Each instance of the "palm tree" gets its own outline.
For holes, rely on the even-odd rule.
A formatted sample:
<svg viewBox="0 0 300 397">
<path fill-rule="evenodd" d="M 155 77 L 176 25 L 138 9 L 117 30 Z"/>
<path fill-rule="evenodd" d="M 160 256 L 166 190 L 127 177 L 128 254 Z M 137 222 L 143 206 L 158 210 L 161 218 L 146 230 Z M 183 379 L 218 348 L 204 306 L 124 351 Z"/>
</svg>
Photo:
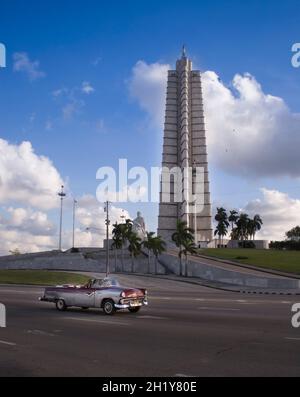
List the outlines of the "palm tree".
<svg viewBox="0 0 300 397">
<path fill-rule="evenodd" d="M 188 277 L 188 259 L 187 257 L 189 253 L 192 254 L 196 254 L 197 252 L 197 248 L 194 242 L 188 240 L 184 242 L 183 247 L 183 253 L 185 257 L 185 277 Z"/>
<path fill-rule="evenodd" d="M 121 248 L 121 256 L 122 272 L 124 272 L 124 245 L 128 242 L 128 238 L 132 230 L 132 222 L 130 219 L 126 219 L 125 223 L 123 223 L 119 225 L 120 231 L 120 238 L 122 243 Z"/>
<path fill-rule="evenodd" d="M 117 223 L 116 222 L 113 226 L 112 234 L 113 236 L 112 241 L 113 239 L 112 248 L 114 249 L 115 253 L 115 271 L 117 271 L 117 250 L 122 248 L 123 245 L 121 233 L 121 225 Z"/>
<path fill-rule="evenodd" d="M 253 241 L 254 239 L 255 241 L 255 236 L 257 231 L 260 231 L 263 224 L 263 222 L 259 214 L 256 214 L 253 219 L 254 225 Z"/>
<path fill-rule="evenodd" d="M 138 256 L 139 255 L 141 251 L 142 241 L 140 237 L 134 232 L 130 231 L 127 236 L 127 237 L 129 244 L 128 249 L 131 255 L 132 263 L 131 270 L 132 274 L 134 271 L 134 258 Z"/>
<path fill-rule="evenodd" d="M 153 251 L 153 247 L 155 246 L 155 236 L 154 238 L 155 233 L 153 232 L 147 232 L 146 237 L 147 238 L 143 241 L 143 245 L 148 251 L 148 273 L 150 273 L 150 265 L 151 251 Z"/>
<path fill-rule="evenodd" d="M 255 223 L 253 219 L 249 219 L 248 221 L 247 228 L 247 233 L 250 238 L 250 239 L 254 240 L 255 231 L 256 225 L 255 227 Z"/>
<path fill-rule="evenodd" d="M 183 275 L 182 262 L 183 246 L 189 241 L 194 242 L 194 233 L 193 229 L 189 228 L 187 225 L 187 223 L 181 220 L 177 220 L 176 231 L 172 236 L 172 240 L 179 249 L 179 253 L 178 254 L 180 262 L 180 275 Z"/>
<path fill-rule="evenodd" d="M 298 241 L 300 238 L 300 226 L 297 226 L 295 227 L 290 230 L 286 232 L 286 237 L 290 240 L 294 240 Z"/>
<path fill-rule="evenodd" d="M 235 210 L 231 210 L 229 215 L 228 220 L 231 224 L 231 232 L 233 232 L 234 226 L 236 223 L 238 219 L 238 212 Z"/>
<path fill-rule="evenodd" d="M 219 237 L 219 241 L 220 245 L 223 245 L 223 239 L 226 234 L 227 234 L 229 225 L 228 218 L 226 211 L 227 210 L 222 207 L 218 208 L 217 209 L 217 213 L 215 217 L 215 219 L 218 223 L 214 233 L 215 237 L 217 234 Z"/>
<path fill-rule="evenodd" d="M 160 237 L 162 236 L 157 236 L 153 238 L 153 242 L 152 249 L 155 259 L 155 274 L 159 273 L 158 272 L 157 267 L 158 259 L 158 255 L 162 254 L 165 250 L 166 252 L 166 245 L 165 241 Z"/>
<path fill-rule="evenodd" d="M 248 228 L 249 218 L 248 214 L 244 213 L 242 213 L 239 215 L 239 219 L 238 219 L 236 224 L 237 224 L 238 233 L 242 241 L 243 242 L 248 239 Z"/>
<path fill-rule="evenodd" d="M 219 246 L 223 245 L 223 239 L 226 235 L 228 231 L 226 224 L 223 222 L 219 222 L 217 226 L 216 227 L 214 234 L 215 236 L 218 235 L 219 239 Z"/>
</svg>

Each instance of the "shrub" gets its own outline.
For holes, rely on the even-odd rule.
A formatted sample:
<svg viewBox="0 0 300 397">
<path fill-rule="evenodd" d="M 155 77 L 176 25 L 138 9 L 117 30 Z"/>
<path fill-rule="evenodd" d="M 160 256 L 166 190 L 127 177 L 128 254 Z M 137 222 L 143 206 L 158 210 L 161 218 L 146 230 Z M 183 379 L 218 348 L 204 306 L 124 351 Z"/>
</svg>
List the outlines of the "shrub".
<svg viewBox="0 0 300 397">
<path fill-rule="evenodd" d="M 285 250 L 300 250 L 300 241 L 290 240 L 286 240 L 288 241 L 271 241 L 270 245 L 269 243 L 269 247 L 270 249 Z"/>
<path fill-rule="evenodd" d="M 241 241 L 243 242 L 239 242 L 239 248 L 255 249 L 256 247 L 254 242 L 252 241 Z"/>
</svg>

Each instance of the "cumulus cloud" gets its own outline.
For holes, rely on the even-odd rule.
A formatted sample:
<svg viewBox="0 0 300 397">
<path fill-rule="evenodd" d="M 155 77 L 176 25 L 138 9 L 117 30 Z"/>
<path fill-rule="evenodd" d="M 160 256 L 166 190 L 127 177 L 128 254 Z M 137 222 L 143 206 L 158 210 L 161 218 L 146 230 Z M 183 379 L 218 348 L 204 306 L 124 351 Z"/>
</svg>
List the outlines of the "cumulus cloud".
<svg viewBox="0 0 300 397">
<path fill-rule="evenodd" d="M 257 238 L 272 240 L 285 240 L 285 233 L 296 225 L 300 225 L 300 200 L 291 197 L 287 194 L 276 190 L 261 189 L 262 194 L 262 198 L 251 201 L 245 206 L 244 211 L 248 213 L 252 216 L 258 213 L 262 217 L 264 224 L 262 230 L 257 234 Z"/>
<path fill-rule="evenodd" d="M 46 213 L 39 211 L 35 211 L 30 208 L 16 208 L 10 207 L 6 209 L 3 207 L 0 217 L 0 255 L 8 254 L 10 250 L 18 249 L 22 253 L 39 251 L 53 249 L 56 243 L 56 227 L 48 218 Z"/>
<path fill-rule="evenodd" d="M 210 160 L 223 170 L 236 175 L 257 177 L 286 175 L 294 177 L 300 177 L 299 149 L 300 145 L 300 113 L 292 113 L 282 98 L 265 93 L 255 78 L 249 74 L 236 74 L 229 85 L 224 84 L 215 72 L 208 71 L 202 74 L 205 116 Z M 129 87 L 131 95 L 138 101 L 140 105 L 161 128 L 163 124 L 164 105 L 166 78 L 169 65 L 156 63 L 150 65 L 140 60 L 133 68 Z"/>
<path fill-rule="evenodd" d="M 157 125 L 161 127 L 163 122 L 165 103 L 165 97 L 167 77 L 170 66 L 166 64 L 162 64 L 158 63 L 148 64 L 143 61 L 138 61 L 133 68 L 131 77 L 129 81 L 129 89 L 131 97 L 137 100 L 142 109 L 146 111 Z"/>
<path fill-rule="evenodd" d="M 78 207 L 76 213 L 76 218 L 81 225 L 84 229 L 91 228 L 91 233 L 93 228 L 96 229 L 96 233 L 102 235 L 103 238 L 106 232 L 105 223 L 106 214 L 103 207 L 94 196 L 90 195 L 83 195 L 78 201 Z M 109 216 L 111 221 L 111 227 L 116 222 L 120 223 L 122 219 L 121 216 L 125 216 L 126 218 L 130 218 L 130 214 L 126 211 L 120 208 L 114 206 L 110 206 L 109 212 Z"/>
<path fill-rule="evenodd" d="M 25 52 L 16 52 L 18 53 L 14 53 L 13 57 L 14 63 L 14 71 L 19 72 L 24 72 L 28 77 L 30 81 L 38 80 L 39 79 L 45 77 L 45 73 L 41 70 L 40 69 L 40 62 L 36 60 L 37 61 L 31 61 L 27 53 Z"/>
<path fill-rule="evenodd" d="M 52 235 L 56 233 L 56 228 L 54 224 L 49 220 L 47 214 L 43 212 L 39 211 L 35 211 L 30 208 L 17 208 L 9 207 L 7 210 L 7 215 L 0 218 L 2 226 L 9 230 L 17 230 L 29 233 L 36 236 L 41 235 L 45 236 Z"/>
<path fill-rule="evenodd" d="M 84 81 L 81 86 L 81 90 L 83 93 L 88 95 L 94 92 L 95 90 L 91 84 L 89 82 L 85 81 Z"/>
<path fill-rule="evenodd" d="M 231 89 L 223 84 L 214 72 L 205 72 L 203 76 L 204 107 L 207 125 L 207 133 L 210 155 L 213 161 L 221 168 L 233 174 L 248 176 L 300 176 L 299 148 L 300 144 L 300 114 L 292 113 L 282 98 L 277 97 L 264 93 L 261 86 L 251 74 L 237 75 L 233 78 Z"/>
<path fill-rule="evenodd" d="M 59 173 L 52 163 L 47 157 L 37 155 L 34 150 L 30 142 L 23 142 L 19 145 L 15 145 L 11 144 L 5 140 L 0 139 L 0 203 L 3 204 L 14 202 L 21 203 L 26 206 L 31 206 L 45 210 L 53 208 L 58 205 L 57 192 L 63 182 Z"/>
</svg>

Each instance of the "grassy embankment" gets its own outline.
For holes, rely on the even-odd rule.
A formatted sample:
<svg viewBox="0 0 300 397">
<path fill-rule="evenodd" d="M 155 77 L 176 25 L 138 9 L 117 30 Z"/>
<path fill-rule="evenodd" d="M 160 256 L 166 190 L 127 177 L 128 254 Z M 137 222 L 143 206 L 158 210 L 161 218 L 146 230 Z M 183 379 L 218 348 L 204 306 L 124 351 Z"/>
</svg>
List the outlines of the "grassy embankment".
<svg viewBox="0 0 300 397">
<path fill-rule="evenodd" d="M 271 269 L 284 272 L 291 273 L 300 274 L 300 251 L 290 251 L 268 250 L 242 249 L 204 249 L 206 250 L 201 250 L 201 254 L 214 257 L 235 261 L 243 264 L 247 264 L 256 266 L 262 268 Z"/>
<path fill-rule="evenodd" d="M 68 284 L 82 284 L 86 283 L 89 277 L 82 275 L 74 273 L 52 271 L 40 270 L 0 270 L 0 284 L 17 284 L 40 285 L 45 285 Z"/>
</svg>

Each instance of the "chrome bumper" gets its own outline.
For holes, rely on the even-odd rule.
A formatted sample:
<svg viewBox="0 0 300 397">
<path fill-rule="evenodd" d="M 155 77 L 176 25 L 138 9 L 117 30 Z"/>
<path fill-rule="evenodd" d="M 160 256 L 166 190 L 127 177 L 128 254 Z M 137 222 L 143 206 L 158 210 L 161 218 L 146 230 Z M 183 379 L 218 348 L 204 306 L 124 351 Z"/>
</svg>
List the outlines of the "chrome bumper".
<svg viewBox="0 0 300 397">
<path fill-rule="evenodd" d="M 148 301 L 145 301 L 141 302 L 137 303 L 139 304 L 131 305 L 130 302 L 123 304 L 119 303 L 114 305 L 116 309 L 124 309 L 137 307 L 146 306 L 148 305 Z"/>
</svg>

